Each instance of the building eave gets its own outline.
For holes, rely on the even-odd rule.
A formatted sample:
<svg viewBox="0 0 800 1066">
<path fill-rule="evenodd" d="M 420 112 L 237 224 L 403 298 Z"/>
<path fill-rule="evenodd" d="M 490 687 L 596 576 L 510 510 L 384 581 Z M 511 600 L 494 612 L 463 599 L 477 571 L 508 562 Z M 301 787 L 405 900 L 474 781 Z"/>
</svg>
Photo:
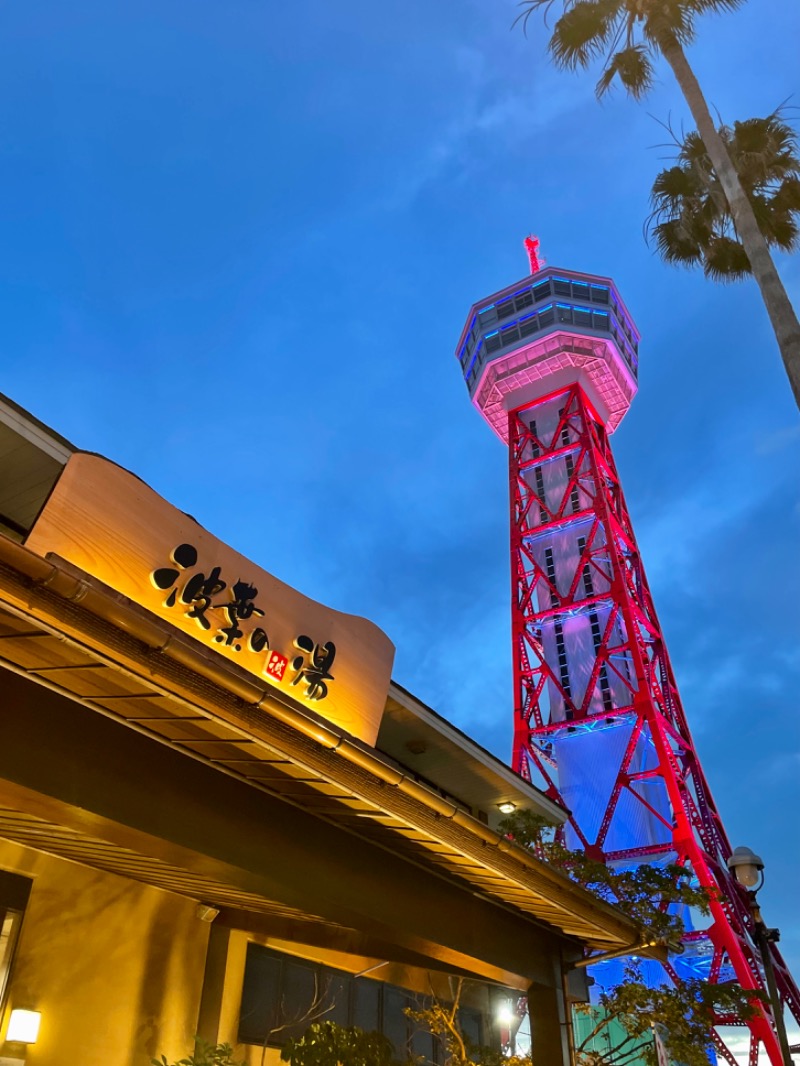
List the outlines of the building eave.
<svg viewBox="0 0 800 1066">
<path fill-rule="evenodd" d="M 232 769 L 237 742 L 253 744 L 253 750 L 276 753 L 301 772 L 302 784 L 290 800 L 302 806 L 305 796 L 324 797 L 332 785 L 347 798 L 324 805 L 321 817 L 348 822 L 356 831 L 385 841 L 388 835 L 446 875 L 472 885 L 476 893 L 602 951 L 634 944 L 641 938 L 634 923 L 553 869 L 382 758 L 378 751 L 335 729 L 322 718 L 186 636 L 85 573 L 54 557 L 43 558 L 0 536 L 0 604 L 13 618 L 23 620 L 33 631 L 55 636 L 65 655 L 89 656 L 123 692 L 128 685 L 132 698 L 168 701 L 178 721 L 182 715 L 202 731 L 204 721 L 210 729 L 205 743 L 172 738 L 124 713 L 124 700 L 87 696 L 68 689 L 70 666 L 64 666 L 61 689 L 65 695 L 181 751 L 188 757 L 210 761 L 221 772 L 240 777 L 255 788 L 266 787 L 258 775 L 258 761 Z M 29 659 L 29 665 L 6 664 L 39 683 L 53 684 L 53 674 Z M 34 638 L 26 654 L 36 655 Z M 281 787 L 273 778 L 269 788 Z"/>
</svg>

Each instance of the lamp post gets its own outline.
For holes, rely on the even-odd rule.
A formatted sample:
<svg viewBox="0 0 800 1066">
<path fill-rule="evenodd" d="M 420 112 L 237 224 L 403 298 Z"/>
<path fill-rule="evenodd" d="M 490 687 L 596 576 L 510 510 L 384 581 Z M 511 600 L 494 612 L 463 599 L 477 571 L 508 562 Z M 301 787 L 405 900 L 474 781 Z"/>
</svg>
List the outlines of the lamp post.
<svg viewBox="0 0 800 1066">
<path fill-rule="evenodd" d="M 793 1066 L 791 1054 L 784 1022 L 783 1009 L 778 993 L 769 945 L 778 941 L 780 932 L 776 929 L 770 929 L 764 923 L 757 900 L 757 893 L 764 884 L 764 864 L 762 859 L 747 847 L 737 847 L 727 862 L 728 867 L 742 886 L 747 890 L 747 895 L 754 923 L 754 939 L 762 961 L 776 1030 L 781 1048 L 785 1066 Z"/>
</svg>

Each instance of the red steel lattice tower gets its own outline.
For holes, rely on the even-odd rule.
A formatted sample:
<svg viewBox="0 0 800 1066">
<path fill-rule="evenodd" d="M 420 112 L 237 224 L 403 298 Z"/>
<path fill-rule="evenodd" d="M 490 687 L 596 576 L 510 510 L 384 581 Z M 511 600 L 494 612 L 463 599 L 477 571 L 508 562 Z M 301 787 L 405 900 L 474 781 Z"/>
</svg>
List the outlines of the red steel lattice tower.
<svg viewBox="0 0 800 1066">
<path fill-rule="evenodd" d="M 765 989 L 765 974 L 753 937 L 753 919 L 747 896 L 726 868 L 731 849 L 701 767 L 685 717 L 609 443 L 637 391 L 639 336 L 612 280 L 548 267 L 472 306 L 456 352 L 474 405 L 508 447 L 511 515 L 513 688 L 515 692 L 513 768 L 570 810 L 566 841 L 607 862 L 672 861 L 688 866 L 713 896 L 711 925 L 687 935 L 684 952 L 667 966 L 673 977 L 697 975 L 714 982 L 735 978 L 745 989 Z M 748 1025 L 750 1066 L 755 1066 L 762 1048 L 774 1066 L 784 1062 L 768 1005 L 760 1001 L 752 1019 L 718 1018 L 719 1025 Z M 781 999 L 800 1022 L 800 994 L 774 943 L 770 948 Z M 718 1056 L 734 1066 L 737 1062 L 719 1031 L 712 1034 Z"/>
</svg>

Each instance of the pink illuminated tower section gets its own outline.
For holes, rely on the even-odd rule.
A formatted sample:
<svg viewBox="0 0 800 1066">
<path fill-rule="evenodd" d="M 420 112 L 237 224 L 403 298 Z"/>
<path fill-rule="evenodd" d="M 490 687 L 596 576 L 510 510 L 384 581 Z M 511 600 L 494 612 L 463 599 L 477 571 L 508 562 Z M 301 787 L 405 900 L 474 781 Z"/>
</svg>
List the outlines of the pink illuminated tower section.
<svg viewBox="0 0 800 1066">
<path fill-rule="evenodd" d="M 709 928 L 688 934 L 684 953 L 667 966 L 673 977 L 698 976 L 713 982 L 735 978 L 744 988 L 765 989 L 765 977 L 753 939 L 752 917 L 746 897 L 725 866 L 731 849 L 702 770 L 685 717 L 608 440 L 626 414 L 638 388 L 638 333 L 612 279 L 542 266 L 536 239 L 525 240 L 532 275 L 472 306 L 456 351 L 473 404 L 509 450 L 514 700 L 513 768 L 568 808 L 567 843 L 611 863 L 674 860 L 689 867 L 715 897 Z M 718 1018 L 719 1025 L 749 1026 L 749 1066 L 755 1066 L 762 1049 L 774 1066 L 784 1063 L 767 1004 L 759 1003 L 753 1019 Z M 781 998 L 800 1021 L 800 995 L 775 945 L 771 947 Z M 734 1066 L 737 1062 L 719 1032 L 713 1034 L 718 1057 Z"/>
</svg>

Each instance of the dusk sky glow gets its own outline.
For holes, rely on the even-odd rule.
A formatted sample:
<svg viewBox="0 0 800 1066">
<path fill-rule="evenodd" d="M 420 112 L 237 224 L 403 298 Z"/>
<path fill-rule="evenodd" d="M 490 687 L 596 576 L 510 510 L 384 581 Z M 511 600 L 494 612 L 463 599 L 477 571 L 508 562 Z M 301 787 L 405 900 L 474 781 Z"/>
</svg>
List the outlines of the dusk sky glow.
<svg viewBox="0 0 800 1066">
<path fill-rule="evenodd" d="M 664 66 L 652 96 L 638 106 L 617 91 L 598 105 L 592 78 L 556 72 L 545 57 L 545 29 L 532 19 L 525 39 L 513 0 L 263 1 L 167 0 L 112 4 L 98 0 L 8 0 L 0 8 L 0 340 L 3 356 L 0 390 L 77 445 L 120 462 L 243 554 L 313 598 L 376 621 L 397 644 L 395 679 L 505 760 L 511 755 L 511 704 L 507 476 L 505 449 L 472 408 L 453 353 L 471 303 L 527 275 L 526 234 L 537 234 L 547 265 L 613 277 L 641 333 L 639 394 L 613 439 L 615 455 L 684 702 L 706 773 L 732 843 L 752 846 L 767 862 L 764 919 L 781 928 L 784 953 L 800 978 L 800 712 L 800 477 L 800 422 L 755 283 L 721 287 L 661 264 L 641 237 L 650 183 L 670 153 L 664 122 L 691 129 L 686 107 Z M 766 114 L 784 101 L 797 105 L 800 7 L 795 0 L 753 0 L 739 14 L 702 21 L 690 58 L 713 106 L 727 122 Z M 786 288 L 800 307 L 800 256 L 779 261 Z"/>
</svg>

